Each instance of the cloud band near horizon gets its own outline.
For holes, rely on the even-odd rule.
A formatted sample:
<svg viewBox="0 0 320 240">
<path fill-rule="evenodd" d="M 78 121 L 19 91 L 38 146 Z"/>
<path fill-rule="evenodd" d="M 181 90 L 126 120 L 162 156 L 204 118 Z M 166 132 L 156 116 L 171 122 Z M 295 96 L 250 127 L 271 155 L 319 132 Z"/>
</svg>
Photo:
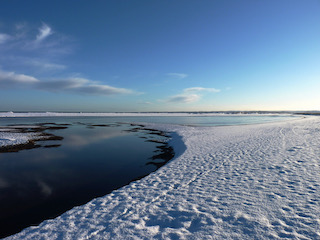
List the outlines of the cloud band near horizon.
<svg viewBox="0 0 320 240">
<path fill-rule="evenodd" d="M 113 87 L 105 84 L 97 84 L 97 82 L 82 78 L 77 78 L 57 79 L 49 81 L 42 81 L 32 76 L 22 74 L 18 74 L 14 72 L 6 72 L 0 70 L 0 86 L 4 88 L 31 87 L 30 88 L 47 91 L 54 92 L 71 92 L 80 94 L 91 95 L 102 95 L 106 96 L 124 94 L 133 94 L 136 92 L 130 89 Z"/>
</svg>

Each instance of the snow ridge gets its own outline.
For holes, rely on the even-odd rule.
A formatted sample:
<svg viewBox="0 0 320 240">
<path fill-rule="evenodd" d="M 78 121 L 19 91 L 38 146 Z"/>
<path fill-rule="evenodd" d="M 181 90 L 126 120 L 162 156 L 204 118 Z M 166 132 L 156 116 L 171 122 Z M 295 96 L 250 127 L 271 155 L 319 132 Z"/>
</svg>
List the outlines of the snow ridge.
<svg viewBox="0 0 320 240">
<path fill-rule="evenodd" d="M 320 118 L 311 117 L 306 119 L 268 124 L 215 127 L 198 127 L 155 125 L 158 129 L 176 133 L 182 139 L 183 145 L 176 136 L 173 143 L 180 155 L 159 170 L 142 179 L 100 198 L 95 199 L 85 205 L 76 207 L 57 218 L 43 222 L 40 226 L 27 228 L 20 233 L 7 238 L 12 239 L 284 239 L 320 239 L 320 167 Z"/>
</svg>

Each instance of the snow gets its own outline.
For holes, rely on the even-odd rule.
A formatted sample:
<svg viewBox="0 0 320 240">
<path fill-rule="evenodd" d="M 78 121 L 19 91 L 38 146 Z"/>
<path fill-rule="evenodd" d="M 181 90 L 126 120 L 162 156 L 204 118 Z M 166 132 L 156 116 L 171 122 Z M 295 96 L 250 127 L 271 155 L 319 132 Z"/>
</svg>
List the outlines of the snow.
<svg viewBox="0 0 320 240">
<path fill-rule="evenodd" d="M 35 227 L 30 227 L 6 239 L 287 239 L 320 239 L 320 118 L 308 116 L 308 118 L 283 122 L 254 125 L 211 127 L 198 127 L 159 125 L 150 124 L 148 127 L 158 128 L 172 133 L 173 138 L 171 143 L 178 154 L 176 158 L 155 172 L 142 179 L 132 183 L 103 197 L 95 199 L 82 206 L 76 207 L 55 219 L 46 221 Z"/>
<path fill-rule="evenodd" d="M 19 132 L 19 130 L 22 130 L 26 128 L 30 129 L 31 128 L 39 128 L 39 126 L 33 125 L 18 125 L 16 126 L 0 126 L 0 147 L 10 146 L 28 143 L 30 140 L 34 140 L 42 138 L 40 133 L 33 133 Z"/>
<path fill-rule="evenodd" d="M 4 131 L 8 129 L 0 129 L 0 147 L 8 146 L 13 145 L 25 144 L 26 143 L 30 140 L 36 138 L 38 138 L 38 134 L 30 133 L 19 133 Z"/>
</svg>

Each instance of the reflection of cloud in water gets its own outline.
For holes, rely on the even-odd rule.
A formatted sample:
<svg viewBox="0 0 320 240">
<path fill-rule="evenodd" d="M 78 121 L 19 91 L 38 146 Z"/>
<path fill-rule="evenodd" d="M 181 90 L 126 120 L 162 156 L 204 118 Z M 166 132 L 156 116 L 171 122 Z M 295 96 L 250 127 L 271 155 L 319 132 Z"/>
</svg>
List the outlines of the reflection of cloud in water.
<svg viewBox="0 0 320 240">
<path fill-rule="evenodd" d="M 41 193 L 46 197 L 50 196 L 52 193 L 52 188 L 47 184 L 41 180 L 39 180 L 37 181 L 39 188 L 40 186 Z"/>
<path fill-rule="evenodd" d="M 37 151 L 36 154 L 33 154 L 29 161 L 33 163 L 38 163 L 36 162 L 42 163 L 46 161 L 55 161 L 59 159 L 62 159 L 66 157 L 66 154 L 60 151 L 61 152 L 56 151 L 52 151 L 48 152 L 48 150 L 44 150 L 46 151 Z"/>
<path fill-rule="evenodd" d="M 71 134 L 67 136 L 64 140 L 64 144 L 68 145 L 69 146 L 74 146 L 76 147 L 88 145 L 102 140 L 109 139 L 121 136 L 128 135 L 129 133 L 122 131 L 118 129 L 108 129 L 107 131 L 100 129 L 98 131 L 91 129 L 89 131 L 83 134 Z"/>
<path fill-rule="evenodd" d="M 0 178 L 0 189 L 5 188 L 7 188 L 9 185 L 9 183 L 5 180 L 2 178 Z"/>
</svg>

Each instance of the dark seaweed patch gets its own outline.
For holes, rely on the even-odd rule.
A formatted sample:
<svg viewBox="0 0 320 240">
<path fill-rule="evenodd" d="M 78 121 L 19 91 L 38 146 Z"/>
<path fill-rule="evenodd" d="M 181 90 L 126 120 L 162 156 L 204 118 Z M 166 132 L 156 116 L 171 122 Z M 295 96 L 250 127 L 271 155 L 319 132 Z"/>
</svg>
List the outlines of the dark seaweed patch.
<svg viewBox="0 0 320 240">
<path fill-rule="evenodd" d="M 4 146 L 0 147 L 0 153 L 15 152 L 19 152 L 21 150 L 25 150 L 29 149 L 38 148 L 42 146 L 37 144 L 36 145 L 35 141 L 31 140 L 27 142 L 28 143 L 12 145 L 8 146 Z"/>
<path fill-rule="evenodd" d="M 45 148 L 54 148 L 59 147 L 62 145 L 60 144 L 57 144 L 53 145 L 48 145 L 42 146 Z"/>
</svg>

